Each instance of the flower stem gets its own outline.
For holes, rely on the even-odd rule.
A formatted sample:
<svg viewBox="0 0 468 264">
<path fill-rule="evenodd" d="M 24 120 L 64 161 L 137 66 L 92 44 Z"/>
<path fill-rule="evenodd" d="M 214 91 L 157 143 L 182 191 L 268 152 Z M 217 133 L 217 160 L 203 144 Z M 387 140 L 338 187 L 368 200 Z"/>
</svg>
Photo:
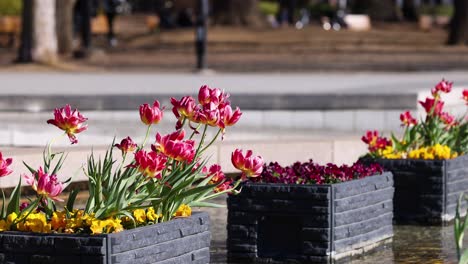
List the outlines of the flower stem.
<svg viewBox="0 0 468 264">
<path fill-rule="evenodd" d="M 206 133 L 208 128 L 208 125 L 205 125 L 202 135 L 199 145 L 196 152 L 195 156 L 198 156 L 203 145 L 206 137 Z"/>
<path fill-rule="evenodd" d="M 189 138 L 190 141 L 195 135 L 201 125 L 202 124 L 198 124 L 195 130 L 194 130 Z"/>
<path fill-rule="evenodd" d="M 202 153 L 212 145 L 216 140 L 219 136 L 222 130 L 223 129 L 219 129 L 217 133 L 213 138 L 200 152 L 201 153 Z"/>
<path fill-rule="evenodd" d="M 141 149 L 143 149 L 146 144 L 147 139 L 148 139 L 151 128 L 151 125 L 148 125 L 148 126 L 144 140 L 141 146 Z"/>
<path fill-rule="evenodd" d="M 119 174 L 122 169 L 123 165 L 125 162 L 127 154 L 127 152 L 123 152 L 122 159 L 122 161 L 120 165 L 118 170 L 119 172 Z"/>
<path fill-rule="evenodd" d="M 52 154 L 52 144 L 59 138 L 67 134 L 65 133 L 60 135 L 59 135 L 51 139 L 47 145 L 47 149 L 48 149 L 47 153 L 47 157 L 49 162 L 53 159 L 51 158 Z"/>
</svg>

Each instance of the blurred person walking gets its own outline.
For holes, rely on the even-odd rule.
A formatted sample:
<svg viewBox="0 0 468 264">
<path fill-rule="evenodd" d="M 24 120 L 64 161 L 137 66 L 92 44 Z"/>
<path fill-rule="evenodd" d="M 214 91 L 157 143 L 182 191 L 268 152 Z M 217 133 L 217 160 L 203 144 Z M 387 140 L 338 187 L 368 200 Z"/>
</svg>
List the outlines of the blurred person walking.
<svg viewBox="0 0 468 264">
<path fill-rule="evenodd" d="M 279 4 L 280 8 L 279 9 L 278 17 L 277 19 L 280 25 L 294 25 L 295 23 L 295 11 L 297 3 L 297 1 L 295 0 L 279 0 Z"/>
<path fill-rule="evenodd" d="M 117 9 L 119 5 L 119 0 L 104 0 L 104 5 L 103 5 L 107 20 L 108 24 L 108 33 L 107 35 L 108 43 L 111 47 L 115 47 L 117 44 L 117 40 L 115 36 L 114 27 L 114 22 L 117 15 Z"/>
</svg>

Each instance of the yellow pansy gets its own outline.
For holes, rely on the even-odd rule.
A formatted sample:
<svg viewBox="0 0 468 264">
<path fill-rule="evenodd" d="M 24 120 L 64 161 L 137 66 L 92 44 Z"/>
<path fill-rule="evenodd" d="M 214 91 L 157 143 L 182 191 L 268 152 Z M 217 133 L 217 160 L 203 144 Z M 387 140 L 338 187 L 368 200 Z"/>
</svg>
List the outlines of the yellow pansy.
<svg viewBox="0 0 468 264">
<path fill-rule="evenodd" d="M 67 226 L 67 224 L 66 213 L 62 211 L 63 212 L 54 212 L 52 216 L 50 224 L 51 224 L 53 230 L 54 230 L 58 231 L 66 228 Z"/>
<path fill-rule="evenodd" d="M 392 146 L 388 146 L 383 150 L 378 150 L 380 155 L 384 158 L 389 159 L 401 159 L 403 156 L 401 152 L 397 152 L 395 153 L 393 148 Z"/>
<path fill-rule="evenodd" d="M 7 217 L 7 222 L 8 224 L 12 224 L 17 218 L 18 217 L 16 213 L 14 212 L 10 213 Z"/>
<path fill-rule="evenodd" d="M 133 215 L 136 222 L 136 223 L 141 224 L 146 222 L 146 213 L 144 209 L 135 209 L 137 210 L 133 211 Z"/>
<path fill-rule="evenodd" d="M 153 207 L 151 207 L 147 209 L 147 211 L 146 216 L 149 221 L 156 222 L 160 217 L 160 215 L 156 214 L 156 213 Z"/>
<path fill-rule="evenodd" d="M 39 233 L 50 233 L 52 228 L 51 227 L 51 226 L 47 221 L 45 214 L 41 213 L 31 213 L 22 221 L 18 224 L 18 229 L 21 231 L 27 231 Z"/>
<path fill-rule="evenodd" d="M 5 220 L 0 220 L 0 231 L 7 231 L 9 230 L 9 226 Z"/>
<path fill-rule="evenodd" d="M 178 209 L 174 215 L 176 217 L 187 217 L 191 216 L 191 210 L 190 206 L 186 205 L 187 204 L 182 204 Z"/>
<path fill-rule="evenodd" d="M 102 234 L 104 226 L 104 225 L 103 221 L 95 219 L 91 221 L 90 229 L 93 235 L 94 234 Z"/>
</svg>

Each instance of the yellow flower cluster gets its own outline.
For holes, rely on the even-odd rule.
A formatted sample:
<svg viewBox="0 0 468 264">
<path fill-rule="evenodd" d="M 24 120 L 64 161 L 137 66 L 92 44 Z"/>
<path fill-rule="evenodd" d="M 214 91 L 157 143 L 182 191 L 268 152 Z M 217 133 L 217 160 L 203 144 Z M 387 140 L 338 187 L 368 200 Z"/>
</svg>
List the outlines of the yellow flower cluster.
<svg viewBox="0 0 468 264">
<path fill-rule="evenodd" d="M 51 224 L 47 221 L 45 214 L 41 212 L 37 213 L 31 213 L 24 218 L 24 216 L 21 216 L 24 220 L 18 222 L 16 226 L 17 230 L 26 232 L 45 233 L 50 233 L 52 230 Z"/>
<path fill-rule="evenodd" d="M 91 221 L 90 229 L 92 233 L 92 234 L 113 233 L 115 233 L 120 232 L 124 230 L 123 226 L 121 224 L 121 220 L 116 218 L 109 218 L 105 220 L 93 219 Z"/>
<path fill-rule="evenodd" d="M 388 146 L 383 150 L 379 149 L 378 151 L 379 156 L 380 156 L 387 159 L 400 159 L 404 157 L 404 154 L 401 152 L 395 152 L 392 146 Z"/>
<path fill-rule="evenodd" d="M 158 219 L 162 217 L 162 215 L 156 213 L 153 207 L 151 207 L 146 210 L 142 209 L 137 209 L 133 212 L 133 216 L 135 221 L 137 225 L 142 225 L 150 223 L 157 223 Z M 125 218 L 126 221 L 131 221 L 127 218 Z"/>
<path fill-rule="evenodd" d="M 13 223 L 17 218 L 17 214 L 16 213 L 12 213 L 8 215 L 6 220 L 0 220 L 0 231 L 6 231 L 10 230 L 10 228 Z"/>
<path fill-rule="evenodd" d="M 46 233 L 56 232 L 59 233 L 89 233 L 93 234 L 114 233 L 123 231 L 125 226 L 121 224 L 126 222 L 125 227 L 129 227 L 134 226 L 129 217 L 118 218 L 112 217 L 104 220 L 96 219 L 93 214 L 89 215 L 85 214 L 83 210 L 75 210 L 67 214 L 65 211 L 58 211 L 54 212 L 49 222 L 43 212 L 32 213 L 19 216 L 15 213 L 9 214 L 6 219 L 0 220 L 0 232 L 3 231 L 15 230 L 27 232 Z M 138 226 L 157 223 L 162 216 L 156 213 L 153 207 L 146 209 L 138 209 L 133 212 L 133 218 Z M 191 209 L 188 205 L 182 204 L 173 217 L 186 217 L 191 216 Z"/>
<path fill-rule="evenodd" d="M 428 160 L 439 159 L 450 159 L 458 157 L 458 153 L 454 152 L 451 151 L 450 147 L 444 145 L 436 144 L 436 145 L 429 147 L 422 147 L 418 149 L 410 151 L 408 154 L 408 158 L 415 159 L 424 159 Z"/>
<path fill-rule="evenodd" d="M 21 215 L 20 217 L 14 212 L 7 216 L 6 220 L 0 220 L 0 231 L 17 230 L 27 232 L 31 232 L 50 233 L 52 230 L 52 226 L 47 220 L 45 214 L 41 213 L 31 213 L 27 215 Z M 17 220 L 24 219 L 20 221 Z"/>
<path fill-rule="evenodd" d="M 89 229 L 92 234 L 99 234 L 104 233 L 119 232 L 123 230 L 120 219 L 116 219 L 112 218 L 104 220 L 100 220 L 96 219 L 91 215 L 84 214 L 83 210 L 76 210 L 70 213 L 70 218 L 67 218 L 66 212 L 62 211 L 54 212 L 49 222 L 43 212 L 32 213 L 18 217 L 16 213 L 12 213 L 8 215 L 6 220 L 0 220 L 0 231 L 16 230 L 25 232 L 46 233 L 56 232 L 61 233 L 74 233 L 79 232 L 79 230 Z"/>
</svg>

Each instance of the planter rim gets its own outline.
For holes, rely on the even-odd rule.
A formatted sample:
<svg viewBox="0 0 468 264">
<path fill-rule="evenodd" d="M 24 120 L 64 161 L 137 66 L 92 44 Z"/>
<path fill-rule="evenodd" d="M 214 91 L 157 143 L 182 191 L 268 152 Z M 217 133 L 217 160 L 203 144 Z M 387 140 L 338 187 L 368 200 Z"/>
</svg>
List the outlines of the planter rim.
<svg viewBox="0 0 468 264">
<path fill-rule="evenodd" d="M 319 187 L 317 186 L 324 187 L 330 187 L 334 186 L 341 185 L 357 181 L 358 180 L 364 180 L 370 178 L 385 176 L 389 176 L 393 174 L 389 171 L 384 171 L 384 172 L 380 174 L 376 174 L 362 178 L 350 180 L 351 181 L 347 181 L 331 184 L 295 184 L 275 183 L 265 183 L 245 182 L 244 181 L 243 186 L 269 186 L 288 187 L 305 187 L 314 186 Z"/>
<path fill-rule="evenodd" d="M 445 162 L 458 160 L 463 158 L 468 157 L 468 153 L 466 153 L 455 158 L 449 159 L 412 159 L 408 158 L 404 159 L 400 158 L 401 159 L 396 159 L 378 158 L 365 158 L 371 161 L 373 160 L 377 160 L 394 161 L 409 161 L 428 162 Z"/>
<path fill-rule="evenodd" d="M 33 236 L 49 236 L 64 237 L 68 237 L 72 236 L 74 237 L 97 238 L 110 238 L 114 236 L 118 236 L 119 234 L 123 234 L 130 231 L 130 232 L 138 229 L 139 231 L 153 228 L 156 226 L 163 228 L 167 225 L 172 224 L 175 222 L 182 222 L 188 220 L 186 219 L 191 219 L 195 216 L 208 215 L 208 213 L 203 211 L 194 211 L 190 217 L 186 217 L 176 218 L 169 221 L 150 225 L 142 226 L 136 228 L 130 229 L 125 229 L 122 231 L 117 233 L 101 234 L 96 235 L 88 234 L 79 234 L 81 233 L 76 234 L 56 233 L 37 233 L 33 232 L 11 231 L 4 231 L 0 232 L 0 237 L 2 234 L 22 236 L 24 235 Z"/>
</svg>

